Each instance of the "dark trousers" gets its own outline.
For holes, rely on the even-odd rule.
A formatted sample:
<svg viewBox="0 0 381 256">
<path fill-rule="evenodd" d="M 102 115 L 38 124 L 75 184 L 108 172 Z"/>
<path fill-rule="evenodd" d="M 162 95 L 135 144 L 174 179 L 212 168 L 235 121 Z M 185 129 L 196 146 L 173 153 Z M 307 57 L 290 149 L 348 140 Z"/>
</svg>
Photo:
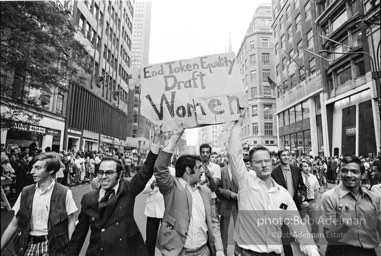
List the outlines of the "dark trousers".
<svg viewBox="0 0 381 256">
<path fill-rule="evenodd" d="M 281 227 L 282 235 L 281 240 L 283 245 L 284 255 L 287 256 L 293 256 L 293 252 L 292 250 L 291 243 L 295 241 L 295 240 L 292 236 L 288 227 L 284 224 Z"/>
<path fill-rule="evenodd" d="M 228 216 L 222 216 L 221 214 L 220 221 L 220 227 L 221 237 L 223 245 L 225 255 L 227 255 L 228 243 L 228 235 L 229 227 L 231 216 L 232 214 L 233 218 L 234 226 L 235 228 L 237 218 L 238 210 L 235 204 L 232 207 L 232 211 L 231 215 Z"/>
<path fill-rule="evenodd" d="M 236 246 L 235 251 L 235 255 L 248 256 L 279 256 L 282 254 L 278 254 L 274 252 L 266 253 L 262 253 L 249 250 L 241 248 L 242 247 Z"/>
<path fill-rule="evenodd" d="M 325 256 L 372 256 L 376 256 L 376 254 L 375 249 L 367 249 L 360 247 L 353 246 L 347 245 L 328 245 L 326 249 L 326 251 Z"/>
<path fill-rule="evenodd" d="M 148 256 L 154 256 L 155 254 L 155 248 L 158 230 L 162 219 L 156 218 L 147 217 L 146 230 L 146 245 L 148 252 Z"/>
</svg>

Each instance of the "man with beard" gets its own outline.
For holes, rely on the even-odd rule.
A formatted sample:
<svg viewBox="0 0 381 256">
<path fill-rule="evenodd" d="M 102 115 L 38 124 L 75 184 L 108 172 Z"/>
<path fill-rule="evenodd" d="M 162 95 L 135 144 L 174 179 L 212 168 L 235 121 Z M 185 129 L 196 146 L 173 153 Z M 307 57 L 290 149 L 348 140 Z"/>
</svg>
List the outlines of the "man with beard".
<svg viewBox="0 0 381 256">
<path fill-rule="evenodd" d="M 361 179 L 365 171 L 363 163 L 355 156 L 347 156 L 342 159 L 340 172 L 341 180 L 340 184 L 323 194 L 321 201 L 323 214 L 324 234 L 328 242 L 325 256 L 353 256 L 357 255 L 366 256 L 376 256 L 375 248 L 379 246 L 380 242 L 377 238 L 377 234 L 381 237 L 381 198 L 379 193 L 375 193 L 361 187 Z"/>
<path fill-rule="evenodd" d="M 289 193 L 293 199 L 299 211 L 301 210 L 303 201 L 302 203 L 301 194 L 306 200 L 306 192 L 307 190 L 302 177 L 300 168 L 290 163 L 290 152 L 286 149 L 282 149 L 278 151 L 278 157 L 280 161 L 279 165 L 274 169 L 271 175 L 274 180 L 280 185 L 286 189 L 287 189 Z M 289 234 L 289 230 L 284 224 L 282 227 L 282 240 L 285 256 L 292 256 L 293 254 L 291 244 L 294 241 L 293 237 Z"/>
<path fill-rule="evenodd" d="M 221 178 L 221 170 L 220 166 L 216 164 L 211 161 L 212 149 L 212 147 L 208 144 L 202 144 L 200 147 L 200 155 L 202 162 L 203 165 L 205 169 L 205 173 L 202 178 L 201 184 L 206 184 L 209 180 L 209 186 L 212 191 L 213 204 L 217 204 L 216 203 L 217 196 L 214 191 L 217 189 L 216 185 L 220 182 Z"/>
</svg>

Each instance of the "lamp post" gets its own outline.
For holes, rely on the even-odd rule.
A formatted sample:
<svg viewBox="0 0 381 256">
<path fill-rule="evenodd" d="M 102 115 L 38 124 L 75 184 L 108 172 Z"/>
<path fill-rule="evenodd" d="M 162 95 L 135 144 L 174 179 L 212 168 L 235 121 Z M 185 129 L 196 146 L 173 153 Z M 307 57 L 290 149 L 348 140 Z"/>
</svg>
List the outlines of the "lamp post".
<svg viewBox="0 0 381 256">
<path fill-rule="evenodd" d="M 367 56 L 370 59 L 371 63 L 371 69 L 372 79 L 374 79 L 375 80 L 377 97 L 378 105 L 378 110 L 380 122 L 381 120 L 381 102 L 380 73 L 381 71 L 376 69 L 377 68 L 375 62 L 375 61 L 369 53 L 364 51 L 346 52 L 335 52 L 326 50 L 322 50 L 318 52 L 320 53 L 341 54 L 355 55 L 359 54 L 363 54 Z M 380 135 L 380 141 L 381 139 L 381 133 Z M 380 142 L 380 146 L 381 148 L 381 140 Z M 380 153 L 381 153 L 381 149 L 380 148 Z"/>
</svg>

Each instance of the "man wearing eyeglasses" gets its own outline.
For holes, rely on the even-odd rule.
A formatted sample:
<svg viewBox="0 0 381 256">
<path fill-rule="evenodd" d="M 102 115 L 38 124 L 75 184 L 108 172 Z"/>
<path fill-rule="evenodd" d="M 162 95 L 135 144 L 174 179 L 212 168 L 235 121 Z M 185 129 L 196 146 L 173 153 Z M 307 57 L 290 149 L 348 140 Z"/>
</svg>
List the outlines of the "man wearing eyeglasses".
<svg viewBox="0 0 381 256">
<path fill-rule="evenodd" d="M 273 170 L 270 151 L 265 146 L 259 146 L 254 148 L 249 151 L 249 160 L 254 172 L 247 172 L 243 157 L 241 138 L 242 125 L 245 114 L 243 110 L 238 120 L 234 125 L 231 131 L 228 151 L 229 163 L 231 167 L 233 178 L 238 184 L 238 215 L 234 235 L 234 239 L 238 246 L 236 246 L 236 253 L 240 253 L 243 256 L 256 256 L 260 255 L 275 256 L 280 256 L 282 252 L 282 244 L 281 239 L 282 235 L 281 228 L 282 224 L 286 224 L 296 238 L 300 246 L 301 251 L 308 256 L 319 256 L 318 250 L 311 236 L 308 232 L 306 225 L 302 222 L 297 208 L 293 199 L 286 189 L 275 182 L 271 175 Z"/>
<path fill-rule="evenodd" d="M 161 132 L 156 128 L 151 150 L 143 166 L 130 181 L 121 178 L 123 167 L 121 160 L 110 158 L 105 158 L 101 161 L 97 175 L 101 186 L 98 190 L 89 192 L 83 196 L 81 203 L 82 207 L 74 233 L 68 247 L 66 255 L 71 256 L 79 255 L 90 227 L 91 229 L 90 242 L 85 255 L 140 256 L 144 256 L 148 255 L 146 247 L 142 236 L 134 219 L 134 211 L 135 197 L 144 189 L 146 184 L 152 176 L 154 164 L 158 154 L 160 146 Z"/>
</svg>

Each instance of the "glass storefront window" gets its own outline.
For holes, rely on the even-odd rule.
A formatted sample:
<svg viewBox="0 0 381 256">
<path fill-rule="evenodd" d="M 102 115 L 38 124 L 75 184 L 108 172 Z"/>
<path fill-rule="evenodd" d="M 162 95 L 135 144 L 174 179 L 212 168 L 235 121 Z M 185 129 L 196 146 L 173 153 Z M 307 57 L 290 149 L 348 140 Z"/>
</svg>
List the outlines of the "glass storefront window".
<svg viewBox="0 0 381 256">
<path fill-rule="evenodd" d="M 300 156 L 303 152 L 304 154 L 304 141 L 303 132 L 298 132 L 296 135 L 296 146 L 299 152 L 299 154 Z"/>
<path fill-rule="evenodd" d="M 303 119 L 306 119 L 310 117 L 310 114 L 309 105 L 308 101 L 304 101 L 303 103 L 302 101 L 302 111 Z"/>
<path fill-rule="evenodd" d="M 297 104 L 295 107 L 295 118 L 296 122 L 301 121 L 303 119 L 302 114 L 302 104 Z"/>
<path fill-rule="evenodd" d="M 286 110 L 284 112 L 284 125 L 286 126 L 290 124 L 289 117 L 289 112 L 290 111 Z"/>
<path fill-rule="evenodd" d="M 290 123 L 291 124 L 295 123 L 295 111 L 294 107 L 292 107 L 289 109 L 289 113 Z"/>
<path fill-rule="evenodd" d="M 280 127 L 284 127 L 284 116 L 283 112 L 281 113 L 280 113 L 278 117 L 279 117 L 279 125 Z"/>
<path fill-rule="evenodd" d="M 290 137 L 291 151 L 295 151 L 297 149 L 297 145 L 296 134 L 291 134 Z"/>
<path fill-rule="evenodd" d="M 307 130 L 303 132 L 304 146 L 305 152 L 307 155 L 310 151 L 311 147 L 311 134 L 310 130 Z"/>
</svg>

